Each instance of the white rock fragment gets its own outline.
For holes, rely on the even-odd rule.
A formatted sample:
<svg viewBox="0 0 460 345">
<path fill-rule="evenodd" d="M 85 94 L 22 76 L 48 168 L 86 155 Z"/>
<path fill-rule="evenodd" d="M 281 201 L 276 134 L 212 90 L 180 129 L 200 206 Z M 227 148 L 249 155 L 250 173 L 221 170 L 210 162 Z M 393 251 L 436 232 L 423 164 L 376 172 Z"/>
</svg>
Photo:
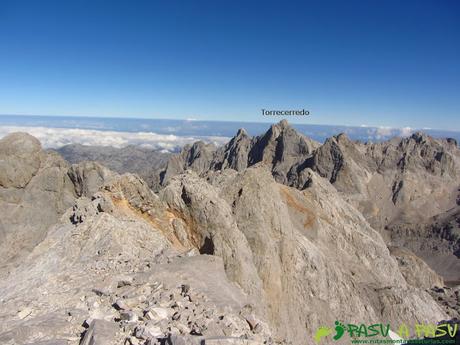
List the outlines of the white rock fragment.
<svg viewBox="0 0 460 345">
<path fill-rule="evenodd" d="M 151 320 L 161 321 L 160 320 L 166 319 L 169 317 L 169 313 L 167 309 L 165 308 L 157 307 L 150 309 L 151 316 L 153 316 L 153 317 Z"/>
<path fill-rule="evenodd" d="M 32 314 L 32 309 L 28 307 L 25 308 L 19 311 L 17 315 L 21 320 L 24 319 Z"/>
</svg>

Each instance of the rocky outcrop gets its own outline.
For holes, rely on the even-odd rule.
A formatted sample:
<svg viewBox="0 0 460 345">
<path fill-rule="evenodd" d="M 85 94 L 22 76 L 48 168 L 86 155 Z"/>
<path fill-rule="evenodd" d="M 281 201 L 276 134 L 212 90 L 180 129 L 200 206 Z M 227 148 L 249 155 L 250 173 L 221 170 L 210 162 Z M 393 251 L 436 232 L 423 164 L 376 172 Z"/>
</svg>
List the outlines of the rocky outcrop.
<svg viewBox="0 0 460 345">
<path fill-rule="evenodd" d="M 0 266 L 13 264 L 29 252 L 46 237 L 46 233 L 51 226 L 57 223 L 66 210 L 70 208 L 78 197 L 85 196 L 91 197 L 114 174 L 95 162 L 85 162 L 81 164 L 71 166 L 56 153 L 43 151 L 37 139 L 25 133 L 14 133 L 0 140 L 0 212 L 2 216 L 0 220 Z"/>
<path fill-rule="evenodd" d="M 460 286 L 448 287 L 443 287 L 435 286 L 429 291 L 432 296 L 441 306 L 450 319 L 459 323 L 460 319 Z M 458 338 L 458 332 L 457 335 Z"/>
<path fill-rule="evenodd" d="M 78 197 L 85 196 L 89 197 L 96 193 L 102 185 L 113 177 L 113 173 L 109 170 L 99 164 L 95 162 L 86 162 L 86 161 L 79 164 L 75 164 L 70 167 L 67 173 L 74 186 L 76 193 Z"/>
<path fill-rule="evenodd" d="M 108 146 L 90 146 L 78 144 L 72 144 L 61 147 L 56 150 L 62 157 L 72 164 L 78 164 L 87 161 L 96 162 L 104 166 L 113 171 L 121 174 L 126 173 L 134 173 L 138 175 L 152 188 L 158 188 L 159 183 L 158 174 L 153 174 L 152 171 L 159 171 L 164 169 L 168 160 L 171 155 L 170 153 L 136 146 L 129 146 L 121 148 L 116 148 Z"/>
<path fill-rule="evenodd" d="M 435 140 L 422 133 L 414 133 L 411 137 L 396 139 L 376 144 L 352 142 L 344 134 L 329 139 L 314 153 L 311 164 L 311 168 L 327 179 L 349 200 L 361 211 L 372 225 L 379 230 L 390 224 L 401 222 L 410 223 L 418 223 L 447 210 L 454 204 L 457 194 L 457 189 L 460 184 L 460 149 L 450 140 Z"/>
<path fill-rule="evenodd" d="M 191 145 L 185 145 L 180 154 L 174 155 L 169 159 L 165 170 L 160 173 L 160 182 L 164 185 L 170 178 L 183 172 L 187 169 L 190 168 L 200 173 L 207 171 L 210 167 L 211 162 L 216 149 L 215 145 L 211 144 L 207 144 L 201 141 L 199 141 Z"/>
<path fill-rule="evenodd" d="M 0 140 L 0 215 L 0 267 L 10 263 L 32 249 L 45 237 L 47 229 L 58 221 L 59 217 L 73 204 L 75 197 L 74 187 L 67 173 L 68 165 L 61 157 L 52 153 L 45 153 L 37 139 L 25 133 L 14 133 Z"/>
<path fill-rule="evenodd" d="M 228 168 L 240 171 L 244 170 L 249 165 L 248 158 L 249 152 L 253 143 L 251 138 L 244 129 L 240 129 L 237 133 L 235 137 L 232 138 L 228 144 L 221 148 L 216 154 L 211 165 L 213 169 L 220 170 Z"/>
<path fill-rule="evenodd" d="M 186 247 L 168 237 L 173 233 L 174 216 L 142 180 L 132 175 L 115 176 L 90 198 L 83 196 L 62 217 L 60 221 L 9 276 L 0 283 L 0 343 L 5 344 L 21 344 L 54 341 L 69 344 L 143 344 L 158 339 L 201 343 L 215 339 L 251 339 L 260 345 L 272 337 L 265 321 L 255 314 L 257 302 L 252 301 L 227 278 L 222 260 L 215 256 L 201 255 L 191 247 Z"/>
<path fill-rule="evenodd" d="M 174 156 L 170 159 L 166 168 L 161 174 L 161 181 L 164 186 L 171 177 L 187 169 L 191 169 L 200 174 L 205 173 L 210 170 L 220 170 L 228 168 L 241 171 L 250 166 L 262 162 L 269 166 L 276 180 L 282 183 L 288 183 L 287 175 L 292 165 L 303 162 L 320 144 L 296 132 L 284 119 L 279 123 L 271 126 L 265 134 L 254 138 L 249 137 L 244 129 L 240 129 L 234 138 L 223 147 L 219 148 L 199 142 L 191 146 L 186 146 L 179 155 Z"/>
<path fill-rule="evenodd" d="M 332 186 L 312 171 L 308 171 L 311 186 L 302 192 L 276 183 L 267 169 L 261 164 L 237 173 L 229 170 L 207 173 L 208 185 L 194 173 L 185 174 L 172 179 L 161 195 L 171 208 L 182 214 L 189 211 L 192 219 L 199 220 L 187 232 L 199 231 L 197 247 L 213 248 L 213 254 L 222 257 L 229 277 L 238 283 L 249 296 L 258 295 L 262 301 L 267 301 L 261 307 L 280 339 L 296 343 L 296 339 L 305 339 L 312 336 L 306 332 L 305 325 L 310 332 L 321 324 L 341 319 L 357 322 L 361 319 L 372 320 L 388 320 L 396 324 L 403 320 L 436 319 L 443 315 L 440 309 L 427 293 L 408 285 L 380 235 L 372 229 L 359 212 L 343 200 Z M 239 238 L 239 245 L 226 246 L 229 237 Z M 407 300 L 408 304 L 400 305 L 396 301 Z M 415 302 L 416 299 L 424 300 L 423 306 Z"/>
<path fill-rule="evenodd" d="M 5 188 L 14 187 L 18 188 L 25 187 L 40 168 L 41 162 L 41 144 L 37 139 L 25 133 L 17 133 L 7 136 L 0 141 L 0 159 L 1 164 L 0 185 Z"/>
</svg>

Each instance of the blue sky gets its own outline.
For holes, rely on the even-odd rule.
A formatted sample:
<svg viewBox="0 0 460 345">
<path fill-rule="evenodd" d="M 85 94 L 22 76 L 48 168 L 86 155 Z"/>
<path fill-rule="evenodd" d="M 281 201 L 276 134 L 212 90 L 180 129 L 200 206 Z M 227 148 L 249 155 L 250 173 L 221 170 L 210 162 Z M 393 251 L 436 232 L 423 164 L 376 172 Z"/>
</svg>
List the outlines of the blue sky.
<svg viewBox="0 0 460 345">
<path fill-rule="evenodd" d="M 460 130 L 460 2 L 443 0 L 433 1 L 262 1 L 45 1 L 0 1 L 0 114 L 85 115 L 160 118 L 192 118 L 208 120 L 267 121 L 259 109 L 310 109 L 311 117 L 290 119 L 294 123 L 426 127 Z"/>
</svg>

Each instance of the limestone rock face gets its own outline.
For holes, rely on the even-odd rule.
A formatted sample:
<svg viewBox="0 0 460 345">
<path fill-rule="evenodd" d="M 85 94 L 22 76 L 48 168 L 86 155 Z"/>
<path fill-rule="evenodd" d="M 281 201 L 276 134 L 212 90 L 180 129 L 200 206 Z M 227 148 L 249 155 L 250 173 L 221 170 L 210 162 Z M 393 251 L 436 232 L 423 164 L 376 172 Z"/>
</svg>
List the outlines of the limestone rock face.
<svg viewBox="0 0 460 345">
<path fill-rule="evenodd" d="M 95 162 L 84 162 L 79 164 L 75 164 L 70 167 L 68 171 L 68 175 L 74 185 L 77 196 L 91 196 L 98 191 L 101 186 L 113 176 L 112 172 L 99 164 Z"/>
<path fill-rule="evenodd" d="M 436 140 L 422 133 L 415 133 L 410 138 L 395 139 L 385 142 L 375 144 L 371 143 L 363 144 L 350 141 L 344 134 L 329 139 L 314 154 L 311 165 L 314 170 L 327 179 L 349 200 L 362 212 L 373 226 L 379 229 L 396 222 L 413 222 L 417 223 L 447 210 L 454 204 L 457 196 L 457 189 L 460 184 L 460 150 L 448 140 Z"/>
<path fill-rule="evenodd" d="M 230 205 L 220 198 L 217 190 L 193 173 L 189 173 L 172 180 L 168 187 L 163 190 L 160 196 L 168 205 L 171 210 L 182 218 L 186 227 L 187 237 L 184 246 L 195 247 L 203 254 L 216 255 L 223 258 L 229 278 L 238 283 L 250 294 L 261 293 L 260 284 L 253 261 L 252 253 L 248 241 L 237 227 Z"/>
<path fill-rule="evenodd" d="M 0 140 L 0 186 L 7 188 L 8 187 L 24 187 L 31 179 L 33 175 L 37 172 L 40 167 L 41 161 L 40 153 L 41 149 L 41 144 L 37 139 L 25 133 L 13 133 Z"/>
<path fill-rule="evenodd" d="M 56 223 L 61 215 L 73 204 L 75 197 L 74 187 L 67 174 L 68 166 L 66 162 L 56 154 L 48 154 L 43 151 L 38 140 L 25 133 L 14 133 L 0 140 L 0 215 L 0 267 L 12 262 L 18 257 L 29 251 L 45 237 L 47 228 Z"/>
<path fill-rule="evenodd" d="M 204 177 L 215 171 L 230 169 L 242 172 L 249 167 L 262 164 L 271 174 L 277 182 L 302 190 L 307 189 L 311 182 L 310 169 L 330 182 L 344 199 L 358 209 L 374 229 L 378 230 L 384 237 L 385 241 L 395 246 L 409 246 L 413 252 L 427 260 L 430 266 L 449 280 L 459 280 L 457 272 L 460 264 L 457 236 L 442 236 L 447 233 L 454 234 L 457 227 L 455 217 L 451 217 L 450 225 L 440 226 L 428 225 L 434 223 L 439 224 L 439 218 L 457 208 L 460 201 L 460 150 L 454 139 L 434 139 L 419 131 L 408 138 L 396 138 L 380 143 L 364 143 L 351 141 L 344 133 L 328 139 L 321 145 L 296 132 L 286 121 L 280 121 L 261 136 L 250 138 L 244 130 L 240 130 L 228 144 L 214 151 L 210 148 L 202 149 L 202 145 L 186 147 L 180 155 L 173 156 L 162 176 L 163 186 L 175 175 L 189 169 Z M 433 248 L 417 248 L 426 246 L 415 236 L 411 235 L 421 224 L 428 224 L 422 226 L 425 238 L 429 238 Z M 448 251 L 436 253 L 436 249 L 439 245 Z M 199 157 L 196 163 L 193 157 Z"/>
<path fill-rule="evenodd" d="M 213 254 L 222 257 L 229 278 L 239 284 L 247 294 L 262 296 L 267 317 L 281 339 L 297 343 L 296 339 L 304 339 L 310 336 L 305 328 L 312 330 L 324 323 L 340 319 L 357 322 L 361 319 L 380 321 L 387 320 L 396 323 L 402 320 L 434 320 L 445 315 L 427 293 L 408 285 L 380 235 L 372 229 L 361 214 L 342 199 L 334 187 L 310 170 L 310 187 L 302 191 L 276 183 L 268 170 L 262 165 L 256 165 L 240 173 L 216 172 L 207 174 L 208 186 L 196 173 L 189 173 L 172 179 L 161 195 L 171 208 L 189 216 L 197 222 L 192 225 L 198 229 L 206 229 L 204 233 L 200 233 L 195 244 L 201 248 L 213 248 Z M 237 237 L 241 245 L 226 246 L 227 237 Z M 424 300 L 424 306 L 417 306 L 416 299 Z"/>
<path fill-rule="evenodd" d="M 388 227 L 388 231 L 391 245 L 409 249 L 425 261 L 439 274 L 443 277 L 447 284 L 458 284 L 460 280 L 460 207 L 456 206 L 448 211 L 431 218 L 422 223 L 416 224 L 408 224 L 404 223 L 394 224 Z"/>
<path fill-rule="evenodd" d="M 142 344 L 170 337 L 192 337 L 197 344 L 208 338 L 219 337 L 225 340 L 234 338 L 255 339 L 253 344 L 260 344 L 272 338 L 267 323 L 253 312 L 257 306 L 240 289 L 228 280 L 222 260 L 215 256 L 194 254 L 169 238 L 173 215 L 137 176 L 130 175 L 116 176 L 90 198 L 82 197 L 62 217 L 59 223 L 50 229 L 46 237 L 12 273 L 0 282 L 0 298 L 2 302 L 0 309 L 0 343 L 5 344 L 24 344 L 58 340 L 70 344 L 120 344 L 131 343 Z M 253 321 L 252 329 L 246 319 Z"/>
<path fill-rule="evenodd" d="M 298 162 L 302 162 L 308 156 L 309 156 L 319 144 L 300 134 L 289 125 L 285 119 L 279 123 L 271 126 L 265 135 L 256 138 L 249 154 L 249 161 L 250 165 L 263 162 L 271 166 L 273 175 L 276 181 L 287 184 L 287 174 L 292 165 Z"/>
<path fill-rule="evenodd" d="M 400 222 L 411 223 L 418 223 L 450 209 L 456 202 L 460 180 L 460 150 L 453 139 L 437 140 L 418 132 L 407 138 L 397 138 L 381 143 L 363 143 L 351 141 L 344 133 L 330 138 L 322 146 L 299 133 L 284 120 L 269 129 L 264 135 L 250 138 L 243 129 L 226 145 L 218 149 L 199 143 L 185 147 L 181 154 L 171 158 L 166 169 L 162 174 L 162 183 L 165 184 L 171 177 L 189 168 L 202 176 L 208 171 L 214 171 L 229 168 L 239 171 L 261 162 L 270 170 L 276 181 L 302 190 L 307 187 L 306 169 L 310 168 L 333 184 L 343 197 L 354 204 L 365 216 L 372 226 L 382 231 L 386 225 Z"/>
<path fill-rule="evenodd" d="M 165 170 L 161 172 L 160 176 L 162 185 L 172 177 L 183 172 L 188 168 L 190 168 L 200 173 L 207 171 L 209 168 L 215 152 L 217 148 L 212 144 L 207 144 L 201 141 L 199 141 L 191 145 L 185 145 L 179 155 L 174 155 L 169 159 Z"/>
<path fill-rule="evenodd" d="M 441 276 L 436 273 L 420 258 L 408 250 L 400 247 L 391 247 L 390 250 L 391 254 L 395 257 L 398 263 L 400 270 L 407 282 L 409 284 L 413 286 L 428 290 L 435 287 L 440 287 L 444 286 L 444 282 Z"/>
<path fill-rule="evenodd" d="M 76 198 L 83 196 L 90 197 L 99 190 L 104 183 L 112 178 L 114 174 L 99 164 L 92 162 L 86 162 L 70 166 L 57 153 L 44 151 L 36 138 L 24 133 L 13 133 L 0 140 L 0 212 L 2 216 L 0 220 L 0 266 L 15 264 L 21 257 L 29 252 L 44 239 L 49 228 L 58 222 L 60 218 L 68 209 L 74 205 Z"/>
<path fill-rule="evenodd" d="M 212 167 L 217 170 L 229 168 L 239 171 L 244 170 L 248 165 L 248 156 L 250 148 L 251 148 L 252 140 L 244 129 L 240 129 L 235 137 L 231 139 L 229 143 L 223 147 L 219 149 L 214 158 L 213 157 Z"/>
</svg>

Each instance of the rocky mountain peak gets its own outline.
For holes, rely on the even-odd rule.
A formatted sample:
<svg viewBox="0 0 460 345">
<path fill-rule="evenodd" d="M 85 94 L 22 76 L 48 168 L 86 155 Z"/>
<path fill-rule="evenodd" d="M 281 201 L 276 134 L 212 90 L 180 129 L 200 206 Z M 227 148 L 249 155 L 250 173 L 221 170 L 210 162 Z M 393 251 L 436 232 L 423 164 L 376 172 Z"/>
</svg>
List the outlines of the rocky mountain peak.
<svg viewBox="0 0 460 345">
<path fill-rule="evenodd" d="M 271 126 L 266 133 L 256 137 L 250 137 L 244 129 L 240 129 L 235 136 L 225 145 L 217 149 L 207 146 L 203 143 L 197 146 L 185 146 L 180 155 L 171 158 L 166 169 L 162 174 L 162 185 L 166 183 L 169 177 L 190 168 L 200 174 L 210 170 L 218 170 L 229 168 L 239 171 L 261 162 L 274 171 L 274 176 L 282 182 L 286 182 L 289 169 L 294 163 L 301 163 L 320 145 L 296 131 L 285 119 Z M 206 154 L 201 154 L 206 146 Z M 201 163 L 197 165 L 198 156 Z"/>
<path fill-rule="evenodd" d="M 352 142 L 349 138 L 346 133 L 341 133 L 337 135 L 336 134 L 335 138 L 337 142 L 347 143 L 351 143 Z"/>
<path fill-rule="evenodd" d="M 276 164 L 289 156 L 303 157 L 311 153 L 315 147 L 315 142 L 301 134 L 290 125 L 287 120 L 283 120 L 278 123 L 271 126 L 269 130 L 264 134 L 256 138 L 250 154 L 251 163 L 256 163 L 261 161 Z"/>
<path fill-rule="evenodd" d="M 266 135 L 271 135 L 269 136 L 277 137 L 281 135 L 286 135 L 284 134 L 289 133 L 289 135 L 292 135 L 299 134 L 289 123 L 286 119 L 284 119 L 279 122 L 270 126 L 270 128 L 266 133 Z"/>
<path fill-rule="evenodd" d="M 418 132 L 414 132 L 411 136 L 411 139 L 415 140 L 418 143 L 426 142 L 428 140 L 432 138 L 427 135 L 427 134 L 421 131 L 416 131 Z"/>
<path fill-rule="evenodd" d="M 456 148 L 458 147 L 458 144 L 456 139 L 452 138 L 446 138 L 446 142 L 450 145 Z"/>
<path fill-rule="evenodd" d="M 288 121 L 285 119 L 284 119 L 280 121 L 277 125 L 281 127 L 288 127 L 289 125 Z"/>
<path fill-rule="evenodd" d="M 273 132 L 281 132 L 290 128 L 292 128 L 288 121 L 285 119 L 284 119 L 279 122 L 275 124 L 271 125 L 270 130 Z"/>
<path fill-rule="evenodd" d="M 244 128 L 240 128 L 237 132 L 236 137 L 249 137 L 248 133 L 247 132 Z"/>
</svg>

